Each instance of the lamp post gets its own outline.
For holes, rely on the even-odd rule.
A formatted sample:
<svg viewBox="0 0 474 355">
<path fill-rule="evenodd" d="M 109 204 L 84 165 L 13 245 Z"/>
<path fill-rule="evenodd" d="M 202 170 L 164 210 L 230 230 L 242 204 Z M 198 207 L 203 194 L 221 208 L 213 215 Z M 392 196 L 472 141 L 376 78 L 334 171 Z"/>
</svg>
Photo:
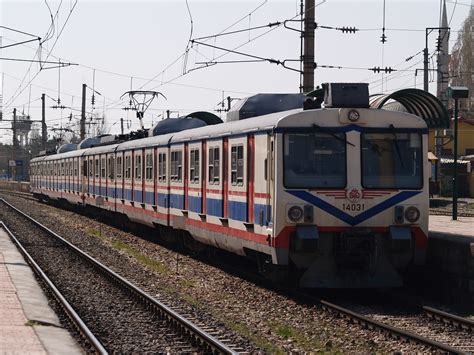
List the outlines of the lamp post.
<svg viewBox="0 0 474 355">
<path fill-rule="evenodd" d="M 453 179 L 452 210 L 452 219 L 457 221 L 457 200 L 458 196 L 457 185 L 457 158 L 458 136 L 458 99 L 463 98 L 469 98 L 469 89 L 466 87 L 462 87 L 458 86 L 456 87 L 448 87 L 448 97 L 453 98 L 455 103 L 454 108 L 454 133 L 453 152 L 454 156 Z"/>
</svg>

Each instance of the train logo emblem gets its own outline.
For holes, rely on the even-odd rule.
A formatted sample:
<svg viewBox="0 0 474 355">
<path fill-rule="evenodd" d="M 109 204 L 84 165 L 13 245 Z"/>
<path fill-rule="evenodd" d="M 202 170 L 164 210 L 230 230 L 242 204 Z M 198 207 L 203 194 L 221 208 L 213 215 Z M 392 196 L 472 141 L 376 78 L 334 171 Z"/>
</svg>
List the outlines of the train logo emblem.
<svg viewBox="0 0 474 355">
<path fill-rule="evenodd" d="M 362 197 L 362 191 L 356 188 L 350 188 L 347 190 L 346 197 L 351 203 L 357 203 Z"/>
</svg>

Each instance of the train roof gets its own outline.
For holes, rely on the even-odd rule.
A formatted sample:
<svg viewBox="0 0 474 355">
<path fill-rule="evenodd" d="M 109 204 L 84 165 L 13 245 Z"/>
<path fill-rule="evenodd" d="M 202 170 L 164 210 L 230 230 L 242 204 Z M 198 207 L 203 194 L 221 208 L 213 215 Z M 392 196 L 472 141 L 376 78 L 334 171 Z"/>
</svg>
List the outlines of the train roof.
<svg viewBox="0 0 474 355">
<path fill-rule="evenodd" d="M 351 109 L 331 108 L 310 110 L 296 109 L 266 115 L 249 119 L 201 127 L 163 135 L 155 136 L 114 144 L 78 150 L 32 159 L 32 161 L 54 160 L 60 158 L 68 158 L 76 156 L 86 156 L 117 151 L 122 151 L 153 146 L 164 146 L 198 140 L 205 139 L 211 140 L 229 136 L 241 135 L 250 133 L 263 132 L 279 128 L 300 127 L 311 127 L 314 123 L 314 114 L 324 114 L 325 119 L 317 123 L 322 127 L 333 127 L 341 124 L 339 117 Z M 412 114 L 401 112 L 370 108 L 364 109 L 357 109 L 362 117 L 377 118 L 377 123 L 371 126 L 376 127 L 387 126 L 392 123 L 395 128 L 411 127 L 416 128 L 426 128 L 426 122 L 421 118 Z M 377 115 L 381 111 L 385 112 L 383 116 Z"/>
</svg>

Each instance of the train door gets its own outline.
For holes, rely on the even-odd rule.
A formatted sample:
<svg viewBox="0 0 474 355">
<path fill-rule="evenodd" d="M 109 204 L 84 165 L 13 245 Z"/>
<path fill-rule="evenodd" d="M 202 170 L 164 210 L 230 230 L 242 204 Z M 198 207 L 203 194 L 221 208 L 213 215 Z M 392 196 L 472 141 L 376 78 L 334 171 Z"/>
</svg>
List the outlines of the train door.
<svg viewBox="0 0 474 355">
<path fill-rule="evenodd" d="M 54 189 L 55 191 L 59 191 L 59 161 L 55 160 L 57 161 L 54 161 Z"/>
<path fill-rule="evenodd" d="M 73 193 L 74 193 L 75 189 L 74 190 L 75 176 L 75 169 L 74 171 L 75 163 L 75 158 L 70 158 L 70 192 Z"/>
<path fill-rule="evenodd" d="M 69 159 L 64 159 L 64 178 L 63 176 L 64 184 L 63 189 L 65 193 L 69 192 Z"/>
<path fill-rule="evenodd" d="M 201 213 L 203 214 L 207 214 L 207 197 L 206 199 L 207 193 L 207 159 L 208 161 L 207 154 L 207 142 L 203 141 L 201 145 L 201 158 L 202 160 L 200 168 L 201 172 Z"/>
<path fill-rule="evenodd" d="M 254 141 L 253 164 L 253 198 L 254 202 L 253 211 L 253 220 L 254 226 L 260 226 L 260 233 L 265 231 L 271 220 L 271 211 L 272 199 L 271 190 L 272 172 L 271 168 L 272 156 L 272 146 L 271 137 L 266 134 L 262 135 L 256 135 Z"/>
<path fill-rule="evenodd" d="M 100 166 L 99 187 L 99 195 L 103 196 L 107 196 L 107 187 L 106 164 L 107 160 L 106 158 L 106 154 L 101 154 L 100 157 Z"/>
<path fill-rule="evenodd" d="M 143 173 L 142 167 L 143 163 L 143 158 L 142 151 L 143 150 L 140 149 L 133 151 L 133 158 L 134 156 L 133 163 L 133 202 L 143 203 L 142 197 L 143 191 L 143 181 L 142 177 Z"/>
<path fill-rule="evenodd" d="M 56 175 L 55 169 L 56 165 L 55 161 L 51 161 L 50 166 L 51 171 L 50 169 L 51 182 L 50 183 L 52 192 L 53 191 L 55 191 L 55 173 Z"/>
<path fill-rule="evenodd" d="M 123 176 L 123 153 L 118 151 L 115 155 L 115 164 L 116 170 L 115 187 L 114 191 L 115 195 L 114 196 L 116 200 L 119 199 L 123 199 L 123 181 L 124 183 Z"/>
<path fill-rule="evenodd" d="M 206 214 L 212 216 L 221 218 L 224 217 L 224 182 L 223 173 L 224 171 L 223 166 L 224 154 L 223 147 L 224 145 L 222 141 L 208 141 L 206 145 L 207 147 L 207 159 L 206 190 Z"/>
<path fill-rule="evenodd" d="M 136 151 L 131 151 L 131 192 L 130 201 L 135 201 L 134 196 L 135 198 L 135 183 L 136 171 L 135 173 L 136 164 L 135 159 Z"/>
<path fill-rule="evenodd" d="M 46 161 L 45 164 L 46 186 L 46 187 L 49 191 L 51 188 L 51 170 L 50 161 Z"/>
<path fill-rule="evenodd" d="M 73 158 L 69 158 L 68 161 L 68 191 L 69 193 L 73 192 L 73 177 L 74 179 L 73 172 Z"/>
<path fill-rule="evenodd" d="M 132 201 L 132 151 L 128 151 L 124 153 L 124 187 L 123 191 L 124 197 L 123 197 L 125 200 Z"/>
<path fill-rule="evenodd" d="M 132 160 L 133 170 L 132 187 L 133 191 L 132 196 L 132 201 L 137 202 L 141 202 L 142 190 L 142 154 L 140 149 L 132 152 L 133 162 Z"/>
<path fill-rule="evenodd" d="M 185 169 L 183 169 L 184 159 L 183 155 L 184 149 L 184 145 L 178 146 L 172 146 L 170 149 L 170 181 L 169 208 L 175 210 L 185 210 L 185 201 L 184 197 L 185 193 L 184 189 Z M 173 214 L 178 214 L 177 211 L 173 211 Z"/>
<path fill-rule="evenodd" d="M 267 198 L 266 209 L 267 207 L 266 219 L 267 225 L 273 224 L 273 213 L 272 206 L 274 206 L 275 182 L 275 143 L 273 135 L 267 135 L 267 162 L 266 166 L 267 168 L 266 172 Z"/>
<path fill-rule="evenodd" d="M 87 184 L 89 171 L 88 162 L 88 158 L 85 156 L 81 156 L 81 162 L 82 162 L 80 174 L 81 175 L 80 186 L 81 198 L 84 202 L 85 198 L 85 194 L 89 191 L 87 191 Z"/>
<path fill-rule="evenodd" d="M 53 163 L 52 161 L 48 161 L 48 186 L 49 190 L 53 190 Z"/>
<path fill-rule="evenodd" d="M 93 184 L 94 188 L 93 191 L 94 195 L 100 195 L 100 186 L 99 182 L 100 168 L 100 157 L 101 156 L 97 155 L 95 156 L 94 157 L 94 180 Z"/>
<path fill-rule="evenodd" d="M 51 190 L 54 191 L 55 191 L 56 185 L 56 180 L 55 176 L 56 172 L 56 163 L 55 161 L 51 161 Z"/>
<path fill-rule="evenodd" d="M 182 189 L 184 204 L 183 210 L 189 210 L 189 157 L 188 155 L 189 151 L 189 147 L 187 143 L 185 143 L 184 146 L 184 151 L 182 155 Z"/>
<path fill-rule="evenodd" d="M 170 186 L 170 180 L 169 176 L 170 168 L 170 160 L 167 147 L 161 147 L 157 149 L 157 160 L 158 164 L 157 173 L 156 180 L 157 178 L 156 191 L 156 199 L 157 209 L 158 213 L 162 215 L 166 215 L 166 220 L 162 222 L 169 226 Z"/>
<path fill-rule="evenodd" d="M 107 163 L 106 182 L 107 180 L 106 189 L 106 194 L 107 198 L 111 198 L 115 199 L 115 174 L 116 176 L 115 169 L 115 153 L 111 153 L 107 154 Z"/>
<path fill-rule="evenodd" d="M 79 180 L 81 175 L 79 166 L 80 158 L 77 157 L 73 159 L 74 163 L 74 174 L 73 185 L 73 189 L 76 194 L 78 194 L 80 190 L 79 184 Z"/>
<path fill-rule="evenodd" d="M 227 158 L 229 162 L 228 167 L 228 218 L 237 221 L 248 222 L 248 211 L 249 209 L 247 192 L 248 194 L 248 175 L 244 172 L 246 172 L 248 162 L 247 158 L 248 142 L 247 137 L 241 137 L 237 138 L 229 138 L 228 143 L 228 154 Z"/>
<path fill-rule="evenodd" d="M 93 190 L 94 170 L 94 161 L 93 156 L 89 156 L 88 161 L 88 173 L 87 186 L 87 190 L 89 195 L 93 195 Z"/>
<path fill-rule="evenodd" d="M 60 172 L 60 188 L 61 192 L 66 192 L 66 167 L 67 159 L 61 159 Z"/>
<path fill-rule="evenodd" d="M 153 175 L 154 167 L 154 149 L 146 149 L 144 152 L 144 168 L 143 191 L 143 203 L 150 205 L 155 205 L 154 182 L 154 173 Z"/>
<path fill-rule="evenodd" d="M 63 162 L 62 160 L 58 160 L 57 163 L 57 188 L 58 192 L 61 192 L 62 188 L 62 170 Z"/>
<path fill-rule="evenodd" d="M 246 171 L 247 179 L 247 222 L 252 225 L 254 222 L 255 193 L 255 136 L 252 134 L 250 134 L 247 139 L 247 167 Z"/>
<path fill-rule="evenodd" d="M 189 166 L 188 171 L 188 179 L 186 179 L 188 184 L 187 191 L 188 206 L 186 209 L 192 212 L 198 213 L 202 213 L 202 201 L 203 199 L 201 183 L 202 179 L 201 168 L 201 142 L 197 143 L 192 143 L 188 145 L 188 151 L 186 160 L 190 163 L 186 164 Z"/>
</svg>

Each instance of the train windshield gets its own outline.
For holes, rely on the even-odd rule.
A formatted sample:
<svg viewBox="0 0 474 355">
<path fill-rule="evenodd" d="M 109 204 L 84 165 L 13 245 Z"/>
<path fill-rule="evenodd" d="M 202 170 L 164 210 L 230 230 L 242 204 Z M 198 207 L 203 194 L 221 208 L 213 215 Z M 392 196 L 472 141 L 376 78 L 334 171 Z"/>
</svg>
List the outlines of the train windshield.
<svg viewBox="0 0 474 355">
<path fill-rule="evenodd" d="M 346 186 L 346 149 L 345 134 L 341 133 L 335 134 L 318 133 L 311 134 L 285 134 L 284 141 L 284 183 L 287 188 L 342 188 Z"/>
<path fill-rule="evenodd" d="M 421 135 L 417 133 L 367 133 L 361 135 L 362 163 L 362 185 L 366 188 L 422 188 L 422 169 L 423 167 Z"/>
</svg>

